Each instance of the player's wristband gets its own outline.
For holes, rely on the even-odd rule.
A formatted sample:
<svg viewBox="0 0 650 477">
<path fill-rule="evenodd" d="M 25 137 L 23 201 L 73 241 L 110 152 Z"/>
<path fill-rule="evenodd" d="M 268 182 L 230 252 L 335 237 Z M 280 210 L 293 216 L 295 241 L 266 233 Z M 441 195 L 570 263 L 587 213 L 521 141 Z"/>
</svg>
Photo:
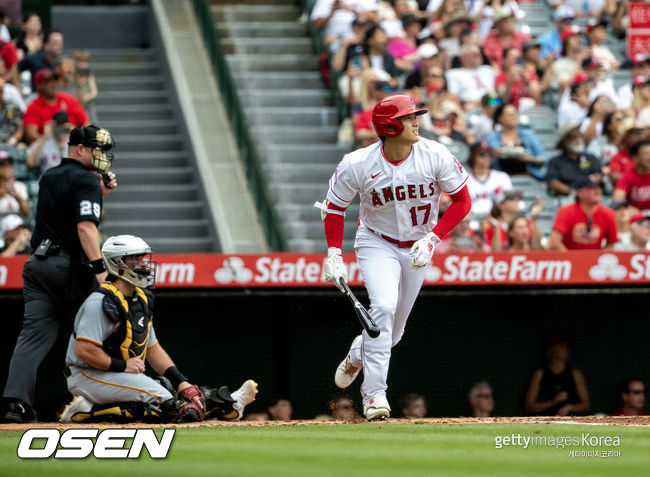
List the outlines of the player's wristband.
<svg viewBox="0 0 650 477">
<path fill-rule="evenodd" d="M 98 259 L 89 263 L 89 267 L 91 271 L 95 274 L 98 274 L 103 272 L 107 270 L 106 269 L 103 259 Z"/>
<path fill-rule="evenodd" d="M 124 372 L 126 369 L 126 361 L 112 357 L 111 358 L 111 362 L 108 370 L 112 372 Z"/>
<path fill-rule="evenodd" d="M 174 366 L 170 366 L 164 373 L 164 377 L 168 379 L 171 383 L 174 389 L 177 389 L 179 384 L 184 381 L 189 381 L 189 379 L 185 376 Z"/>
</svg>

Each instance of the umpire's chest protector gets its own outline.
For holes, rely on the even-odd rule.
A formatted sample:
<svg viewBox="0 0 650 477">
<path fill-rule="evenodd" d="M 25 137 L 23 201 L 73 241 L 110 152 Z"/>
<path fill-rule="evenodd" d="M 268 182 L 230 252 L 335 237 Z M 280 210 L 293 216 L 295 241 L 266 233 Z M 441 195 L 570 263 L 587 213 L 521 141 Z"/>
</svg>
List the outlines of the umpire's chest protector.
<svg viewBox="0 0 650 477">
<path fill-rule="evenodd" d="M 120 291 L 112 284 L 103 283 L 96 291 L 105 295 L 103 301 L 103 310 L 110 320 L 119 324 L 110 335 L 104 341 L 102 345 L 104 350 L 109 356 L 125 360 L 135 357 L 145 360 L 147 347 L 147 343 L 151 327 L 153 315 L 152 305 L 153 295 L 147 295 L 141 288 L 136 288 L 136 293 L 133 299 L 126 299 Z"/>
</svg>

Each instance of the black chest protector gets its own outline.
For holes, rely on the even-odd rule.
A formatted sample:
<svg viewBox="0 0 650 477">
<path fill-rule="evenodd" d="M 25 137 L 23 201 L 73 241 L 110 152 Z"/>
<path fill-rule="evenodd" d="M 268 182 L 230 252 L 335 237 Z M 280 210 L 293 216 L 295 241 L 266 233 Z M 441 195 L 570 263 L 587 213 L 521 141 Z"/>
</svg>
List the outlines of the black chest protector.
<svg viewBox="0 0 650 477">
<path fill-rule="evenodd" d="M 96 291 L 105 295 L 103 301 L 103 310 L 110 320 L 119 324 L 110 335 L 104 340 L 102 347 L 108 355 L 125 361 L 133 357 L 138 357 L 144 360 L 146 356 L 147 345 L 153 316 L 152 306 L 153 302 L 153 295 L 147 293 L 141 289 L 136 287 L 136 293 L 133 298 L 128 299 L 112 284 L 103 283 Z"/>
</svg>

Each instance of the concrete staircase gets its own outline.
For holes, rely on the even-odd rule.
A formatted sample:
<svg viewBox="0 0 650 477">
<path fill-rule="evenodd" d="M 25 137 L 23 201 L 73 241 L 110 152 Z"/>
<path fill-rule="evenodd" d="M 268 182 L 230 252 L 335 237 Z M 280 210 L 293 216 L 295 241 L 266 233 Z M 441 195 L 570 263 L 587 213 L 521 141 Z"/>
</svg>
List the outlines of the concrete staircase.
<svg viewBox="0 0 650 477">
<path fill-rule="evenodd" d="M 105 202 L 106 221 L 101 227 L 104 234 L 132 234 L 142 236 L 157 253 L 193 253 L 217 251 L 193 166 L 180 131 L 181 121 L 171 103 L 172 92 L 162 70 L 162 64 L 154 48 L 141 49 L 91 49 L 92 66 L 96 76 L 99 92 L 96 104 L 100 125 L 110 130 L 116 139 L 114 171 L 118 177 L 119 187 Z"/>
<path fill-rule="evenodd" d="M 261 157 L 271 193 L 282 221 L 290 250 L 297 252 L 323 252 L 326 247 L 320 213 L 313 206 L 314 201 L 323 199 L 327 191 L 328 180 L 346 150 L 337 146 L 338 118 L 336 108 L 330 105 L 330 92 L 322 85 L 319 67 L 318 56 L 314 53 L 306 22 L 300 21 L 301 10 L 289 0 L 248 0 L 244 2 L 232 0 L 214 1 L 210 3 L 241 103 L 245 111 L 251 133 Z M 345 249 L 351 250 L 355 227 L 355 218 L 351 218 L 346 227 Z"/>
</svg>

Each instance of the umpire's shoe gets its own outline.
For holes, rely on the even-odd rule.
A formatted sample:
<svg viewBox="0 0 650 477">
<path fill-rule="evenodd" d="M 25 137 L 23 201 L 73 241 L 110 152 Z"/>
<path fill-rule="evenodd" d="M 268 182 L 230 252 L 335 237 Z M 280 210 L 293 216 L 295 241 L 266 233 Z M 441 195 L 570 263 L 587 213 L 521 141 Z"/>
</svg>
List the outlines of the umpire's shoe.
<svg viewBox="0 0 650 477">
<path fill-rule="evenodd" d="M 348 354 L 344 360 L 340 363 L 335 373 L 334 380 L 337 387 L 344 389 L 351 385 L 354 380 L 355 380 L 361 369 L 353 366 L 350 361 L 350 355 Z"/>
<path fill-rule="evenodd" d="M 0 422 L 17 423 L 23 423 L 34 422 L 38 419 L 35 410 L 30 405 L 19 399 L 13 399 L 9 398 L 6 402 L 3 408 L 3 413 L 1 417 Z"/>
<path fill-rule="evenodd" d="M 387 419 L 390 415 L 391 410 L 387 400 L 385 396 L 376 396 L 366 403 L 364 405 L 364 414 L 369 421 L 376 420 L 383 420 Z"/>
</svg>

